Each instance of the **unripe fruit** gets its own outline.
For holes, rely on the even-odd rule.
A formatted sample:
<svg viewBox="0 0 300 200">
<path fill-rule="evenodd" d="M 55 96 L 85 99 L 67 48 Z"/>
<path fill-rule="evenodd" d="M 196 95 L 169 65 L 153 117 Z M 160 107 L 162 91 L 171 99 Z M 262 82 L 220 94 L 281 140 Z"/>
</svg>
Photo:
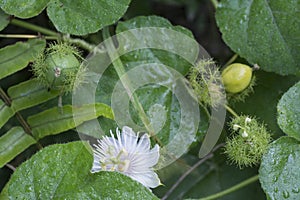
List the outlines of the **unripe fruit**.
<svg viewBox="0 0 300 200">
<path fill-rule="evenodd" d="M 72 83 L 69 79 L 68 81 L 69 76 L 73 74 L 76 74 L 80 64 L 77 58 L 71 53 L 62 54 L 58 53 L 53 53 L 55 54 L 48 55 L 45 60 L 45 66 L 47 67 L 46 76 L 46 80 L 48 84 L 49 85 L 54 89 L 59 89 L 68 85 Z"/>
<path fill-rule="evenodd" d="M 33 71 L 37 78 L 47 87 L 51 89 L 58 90 L 62 92 L 68 92 L 73 90 L 75 81 L 78 76 L 76 76 L 79 70 L 83 71 L 80 66 L 82 59 L 77 49 L 67 44 L 61 43 L 63 44 L 58 44 L 52 45 L 48 48 L 36 59 L 33 65 Z"/>
<path fill-rule="evenodd" d="M 238 63 L 234 63 L 225 68 L 222 73 L 222 80 L 226 91 L 232 93 L 237 93 L 241 92 L 245 89 L 247 88 L 251 81 L 252 77 L 252 69 L 247 65 Z"/>
</svg>

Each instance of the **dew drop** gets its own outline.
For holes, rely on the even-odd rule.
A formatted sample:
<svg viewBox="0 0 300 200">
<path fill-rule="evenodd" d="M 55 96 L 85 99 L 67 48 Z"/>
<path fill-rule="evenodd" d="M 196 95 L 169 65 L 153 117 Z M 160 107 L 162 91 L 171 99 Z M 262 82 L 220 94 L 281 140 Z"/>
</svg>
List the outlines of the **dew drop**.
<svg viewBox="0 0 300 200">
<path fill-rule="evenodd" d="M 288 191 L 283 191 L 283 196 L 285 199 L 289 198 L 290 195 Z"/>
<path fill-rule="evenodd" d="M 276 193 L 278 192 L 278 188 L 276 186 L 274 189 L 275 194 Z"/>
<path fill-rule="evenodd" d="M 273 182 L 277 182 L 278 181 L 278 177 L 276 176 L 273 177 Z"/>
<path fill-rule="evenodd" d="M 300 189 L 298 188 L 293 188 L 292 191 L 294 193 L 299 193 L 300 191 Z"/>
<path fill-rule="evenodd" d="M 272 159 L 272 164 L 275 165 L 276 164 L 276 160 L 274 159 Z"/>
</svg>

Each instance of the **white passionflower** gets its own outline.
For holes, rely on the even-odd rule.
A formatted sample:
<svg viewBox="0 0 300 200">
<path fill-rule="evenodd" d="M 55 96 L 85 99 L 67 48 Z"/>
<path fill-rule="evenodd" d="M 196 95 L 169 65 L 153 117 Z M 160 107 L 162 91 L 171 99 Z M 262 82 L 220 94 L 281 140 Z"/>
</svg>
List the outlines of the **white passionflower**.
<svg viewBox="0 0 300 200">
<path fill-rule="evenodd" d="M 150 139 L 148 134 L 142 135 L 140 139 L 138 136 L 130 127 L 124 126 L 121 133 L 117 128 L 116 132 L 117 138 L 114 137 L 112 131 L 110 131 L 112 137 L 105 136 L 100 140 L 98 140 L 98 144 L 94 145 L 94 161 L 92 169 L 92 173 L 100 171 L 117 171 L 124 174 L 141 183 L 145 186 L 149 188 L 155 188 L 161 184 L 157 174 L 154 172 L 152 167 L 158 162 L 159 156 L 159 146 L 156 144 L 151 150 L 150 143 Z"/>
</svg>

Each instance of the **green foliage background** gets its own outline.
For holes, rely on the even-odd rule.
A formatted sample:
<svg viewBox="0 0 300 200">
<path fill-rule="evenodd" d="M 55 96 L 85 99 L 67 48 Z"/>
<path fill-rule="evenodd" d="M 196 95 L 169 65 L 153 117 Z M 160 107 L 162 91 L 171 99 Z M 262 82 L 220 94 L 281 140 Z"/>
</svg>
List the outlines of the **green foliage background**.
<svg viewBox="0 0 300 200">
<path fill-rule="evenodd" d="M 259 167 L 239 169 L 227 162 L 222 148 L 214 152 L 213 156 L 189 174 L 167 198 L 172 199 L 201 198 L 228 188 L 258 173 L 260 181 L 218 199 L 299 199 L 300 170 L 294 166 L 299 166 L 299 152 L 300 126 L 299 122 L 300 72 L 300 27 L 299 0 L 276 0 L 262 1 L 221 0 L 215 8 L 216 1 L 196 0 L 153 0 L 149 1 L 129 0 L 80 1 L 64 0 L 39 1 L 34 0 L 0 0 L 0 84 L 1 88 L 0 111 L 0 189 L 0 199 L 14 199 L 18 198 L 31 199 L 88 198 L 93 199 L 109 197 L 115 199 L 153 199 L 162 198 L 172 187 L 181 175 L 199 162 L 198 151 L 209 124 L 206 108 L 200 106 L 201 121 L 196 136 L 197 140 L 186 154 L 171 165 L 158 171 L 159 176 L 164 185 L 150 191 L 129 178 L 120 174 L 107 172 L 91 175 L 89 172 L 92 162 L 91 150 L 87 143 L 80 142 L 75 127 L 80 124 L 80 129 L 88 138 L 97 137 L 97 133 L 86 128 L 92 119 L 97 119 L 107 133 L 116 126 L 110 104 L 112 90 L 119 76 L 112 66 L 105 72 L 96 89 L 96 104 L 87 104 L 80 107 L 73 107 L 70 93 L 62 95 L 63 107 L 57 107 L 60 92 L 49 89 L 40 84 L 31 71 L 31 65 L 37 55 L 44 50 L 51 40 L 59 38 L 80 47 L 84 56 L 88 55 L 89 51 L 102 40 L 102 29 L 109 25 L 117 32 L 134 28 L 154 26 L 176 30 L 192 37 L 204 47 L 219 65 L 223 66 L 235 54 L 239 55 L 235 61 L 251 65 L 258 64 L 262 70 L 254 72 L 257 78 L 253 93 L 243 101 L 231 105 L 237 113 L 250 115 L 265 123 L 274 138 Z M 153 103 L 160 103 L 170 110 L 167 117 L 166 129 L 158 134 L 164 144 L 169 142 L 173 132 L 179 125 L 178 102 L 170 90 L 153 84 L 139 89 L 136 93 L 147 113 Z M 146 49 L 129 53 L 119 58 L 127 69 L 131 69 L 137 63 L 158 61 L 172 67 L 185 76 L 191 66 L 184 60 L 175 55 L 163 51 Z M 17 38 L 4 38 L 10 34 L 38 34 L 45 36 L 33 39 Z M 223 143 L 230 132 L 226 124 L 219 142 Z M 136 111 L 132 106 L 131 114 L 137 123 L 142 124 Z M 33 27 L 29 28 L 21 20 L 43 27 L 44 29 Z M 73 111 L 82 113 L 75 124 L 73 118 Z M 14 173 L 8 166 L 20 166 Z M 88 112 L 95 107 L 96 113 Z M 60 177 L 65 177 L 56 185 Z M 45 183 L 50 188 L 42 188 Z M 282 170 L 287 173 L 279 174 Z"/>
</svg>

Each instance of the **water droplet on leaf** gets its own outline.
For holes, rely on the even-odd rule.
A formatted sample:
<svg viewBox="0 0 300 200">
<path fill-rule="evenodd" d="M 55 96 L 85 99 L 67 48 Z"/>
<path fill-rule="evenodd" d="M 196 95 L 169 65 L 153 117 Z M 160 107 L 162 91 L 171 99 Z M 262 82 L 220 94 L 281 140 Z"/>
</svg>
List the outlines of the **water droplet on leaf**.
<svg viewBox="0 0 300 200">
<path fill-rule="evenodd" d="M 287 197 L 288 199 L 290 195 L 288 191 L 283 191 L 283 197 L 287 199 Z"/>
<path fill-rule="evenodd" d="M 292 191 L 294 193 L 299 193 L 300 191 L 300 189 L 298 188 L 293 188 Z"/>
</svg>

